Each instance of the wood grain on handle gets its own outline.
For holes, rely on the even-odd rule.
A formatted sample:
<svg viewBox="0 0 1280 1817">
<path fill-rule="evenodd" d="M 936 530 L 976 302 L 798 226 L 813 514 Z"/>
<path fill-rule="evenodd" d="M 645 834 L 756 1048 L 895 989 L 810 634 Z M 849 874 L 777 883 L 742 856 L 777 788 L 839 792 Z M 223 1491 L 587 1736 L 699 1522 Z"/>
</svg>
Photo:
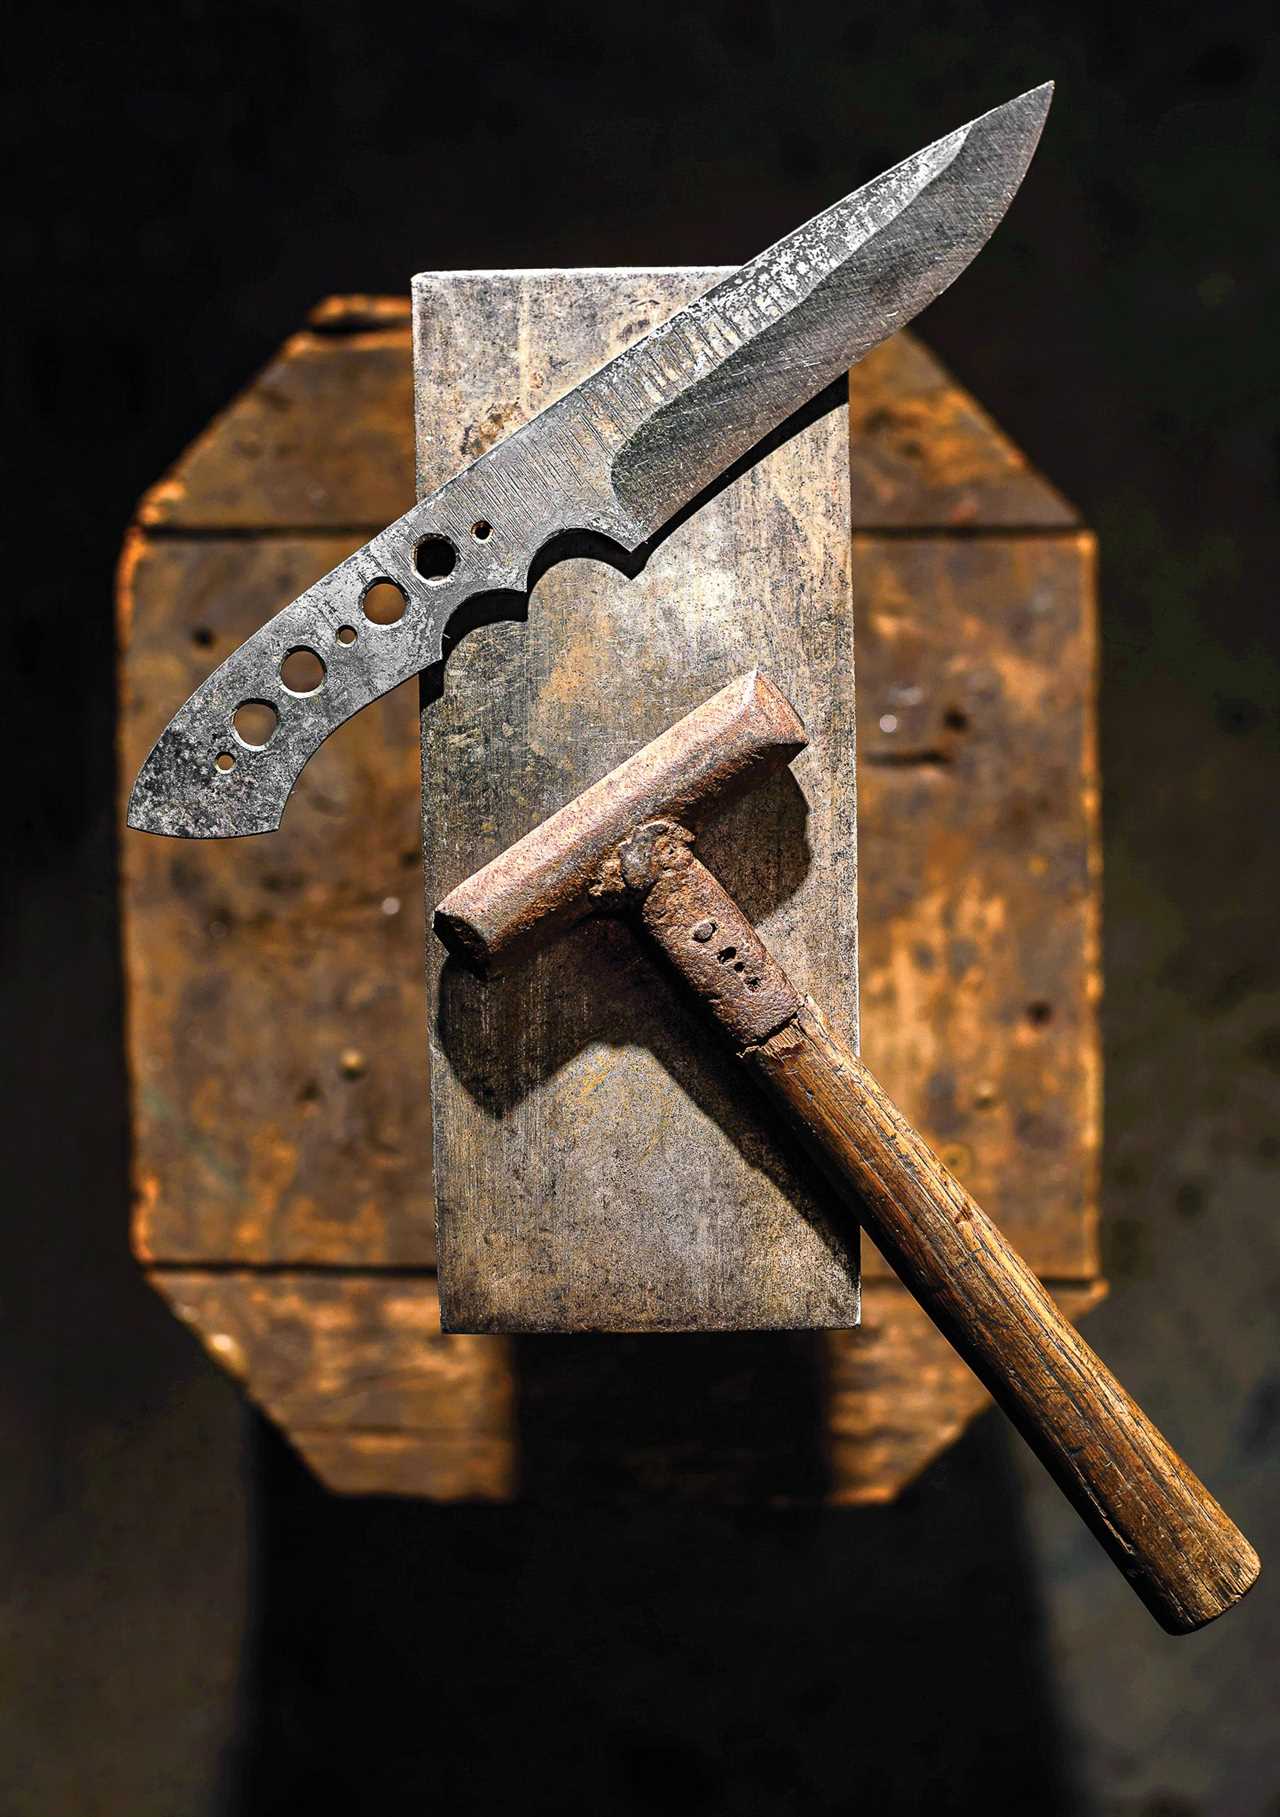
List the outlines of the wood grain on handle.
<svg viewBox="0 0 1280 1817">
<path fill-rule="evenodd" d="M 815 1006 L 806 1001 L 793 1019 L 744 1056 L 797 1125 L 837 1186 L 854 1191 L 861 1220 L 900 1277 L 1013 1422 L 1158 1620 L 1171 1633 L 1190 1632 L 1224 1613 L 1253 1585 L 1261 1563 L 1248 1541 L 1062 1313 L 1020 1257 L 887 1096 L 867 1068 L 835 1039 Z"/>
</svg>

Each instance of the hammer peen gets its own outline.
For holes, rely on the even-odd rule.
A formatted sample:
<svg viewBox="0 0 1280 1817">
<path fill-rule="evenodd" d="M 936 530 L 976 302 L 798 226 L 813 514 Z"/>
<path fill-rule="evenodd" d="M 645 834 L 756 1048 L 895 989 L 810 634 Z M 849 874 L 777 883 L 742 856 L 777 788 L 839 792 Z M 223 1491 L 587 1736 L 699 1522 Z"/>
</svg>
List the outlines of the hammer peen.
<svg viewBox="0 0 1280 1817">
<path fill-rule="evenodd" d="M 755 671 L 729 685 L 449 894 L 435 912 L 433 928 L 455 957 L 483 976 L 513 960 L 540 938 L 595 911 L 627 913 L 642 926 L 731 1041 L 739 1059 L 771 1096 L 918 1301 L 1008 1415 L 1162 1626 L 1172 1633 L 1191 1632 L 1228 1610 L 1256 1581 L 1261 1563 L 1247 1540 L 1061 1312 L 1031 1271 L 887 1096 L 861 1061 L 838 1041 L 813 1002 L 796 990 L 737 905 L 691 850 L 696 820 L 794 757 L 808 743 L 802 721 L 774 685 Z"/>
</svg>

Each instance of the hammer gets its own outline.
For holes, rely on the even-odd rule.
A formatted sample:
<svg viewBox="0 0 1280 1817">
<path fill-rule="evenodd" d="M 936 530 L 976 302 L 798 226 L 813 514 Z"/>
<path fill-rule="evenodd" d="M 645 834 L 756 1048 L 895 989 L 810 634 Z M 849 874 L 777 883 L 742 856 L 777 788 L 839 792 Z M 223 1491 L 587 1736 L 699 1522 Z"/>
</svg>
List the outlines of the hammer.
<svg viewBox="0 0 1280 1817">
<path fill-rule="evenodd" d="M 1261 1563 L 1247 1540 L 1057 1307 L 1030 1269 L 886 1095 L 866 1066 L 835 1037 L 816 1005 L 794 987 L 741 910 L 695 855 L 693 829 L 703 816 L 793 759 L 808 743 L 803 722 L 776 686 L 756 670 L 728 685 L 449 894 L 434 912 L 434 930 L 455 957 L 483 977 L 508 964 L 550 932 L 598 911 L 628 914 L 657 946 L 815 1157 L 839 1197 L 862 1223 L 923 1308 L 1001 1406 L 1162 1626 L 1171 1633 L 1193 1632 L 1229 1609 L 1256 1581 Z"/>
</svg>

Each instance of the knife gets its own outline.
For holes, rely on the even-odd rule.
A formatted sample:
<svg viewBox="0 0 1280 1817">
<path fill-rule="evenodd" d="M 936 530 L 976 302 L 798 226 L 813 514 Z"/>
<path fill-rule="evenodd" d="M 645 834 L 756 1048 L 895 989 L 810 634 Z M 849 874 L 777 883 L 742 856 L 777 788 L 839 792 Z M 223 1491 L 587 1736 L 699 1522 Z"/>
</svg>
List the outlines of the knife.
<svg viewBox="0 0 1280 1817">
<path fill-rule="evenodd" d="M 1047 82 L 942 137 L 800 227 L 646 335 L 459 473 L 287 605 L 227 658 L 178 710 L 143 763 L 131 794 L 127 824 L 139 830 L 199 839 L 274 831 L 306 761 L 346 720 L 407 678 L 444 661 L 452 620 L 486 596 L 525 592 L 551 559 L 590 551 L 622 565 L 642 563 L 647 549 L 764 441 L 785 428 L 870 350 L 910 321 L 963 271 L 1002 219 L 1035 150 L 1053 93 Z M 266 708 L 267 733 L 237 729 L 236 716 L 247 706 Z"/>
</svg>

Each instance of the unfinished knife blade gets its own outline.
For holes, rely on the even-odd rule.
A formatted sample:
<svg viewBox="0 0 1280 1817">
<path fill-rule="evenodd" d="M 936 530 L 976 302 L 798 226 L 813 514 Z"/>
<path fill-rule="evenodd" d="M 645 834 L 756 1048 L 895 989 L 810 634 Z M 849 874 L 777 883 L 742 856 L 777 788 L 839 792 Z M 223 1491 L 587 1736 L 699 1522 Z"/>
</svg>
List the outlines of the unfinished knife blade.
<svg viewBox="0 0 1280 1817">
<path fill-rule="evenodd" d="M 276 829 L 301 770 L 323 741 L 353 714 L 412 675 L 443 660 L 450 626 L 463 607 L 487 595 L 524 594 L 539 567 L 558 553 L 583 552 L 575 534 L 610 559 L 638 558 L 669 523 L 871 349 L 912 319 L 968 265 L 1002 218 L 1034 152 L 1053 91 L 1046 83 L 938 140 L 801 227 L 657 328 L 489 451 L 303 593 L 237 649 L 179 709 L 142 766 L 130 800 L 128 824 L 141 830 L 191 837 L 239 836 Z M 314 658 L 306 692 L 285 684 L 288 660 L 301 650 Z M 269 734 L 241 735 L 235 715 L 250 705 L 265 707 Z"/>
</svg>

